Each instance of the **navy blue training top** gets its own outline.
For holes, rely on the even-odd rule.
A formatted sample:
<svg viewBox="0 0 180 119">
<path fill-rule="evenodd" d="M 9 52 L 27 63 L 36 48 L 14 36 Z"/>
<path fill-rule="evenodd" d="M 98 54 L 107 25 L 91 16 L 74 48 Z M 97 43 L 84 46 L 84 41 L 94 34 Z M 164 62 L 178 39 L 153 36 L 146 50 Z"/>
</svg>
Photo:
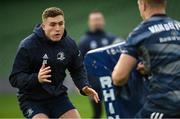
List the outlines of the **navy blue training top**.
<svg viewBox="0 0 180 119">
<path fill-rule="evenodd" d="M 125 46 L 124 49 L 123 53 L 130 55 L 137 59 L 143 60 L 147 68 L 151 71 L 152 75 L 150 79 L 149 88 L 149 93 L 147 99 L 160 107 L 161 107 L 161 109 L 177 112 L 180 110 L 180 22 L 177 21 L 170 18 L 163 14 L 156 14 L 147 20 L 143 22 L 136 28 L 134 30 L 129 36 Z"/>
<path fill-rule="evenodd" d="M 83 63 L 83 59 L 77 46 L 74 40 L 73 40 L 67 35 L 66 30 L 60 41 L 56 42 L 54 42 L 48 39 L 45 35 L 40 25 L 37 25 L 34 30 L 33 33 L 23 40 L 21 42 L 19 46 L 12 70 L 9 79 L 12 86 L 18 88 L 19 99 L 21 100 L 25 99 L 42 100 L 49 98 L 52 98 L 61 95 L 62 93 L 66 93 L 67 89 L 63 84 L 66 74 L 65 72 L 67 68 L 68 69 L 72 77 L 75 84 L 78 88 L 80 91 L 84 86 L 89 85 L 87 78 L 85 69 Z M 51 72 L 52 77 L 48 80 L 51 80 L 53 82 L 50 84 L 40 84 L 38 81 L 38 74 L 39 70 L 41 67 L 44 60 L 46 60 L 47 66 L 50 66 L 52 71 Z"/>
</svg>

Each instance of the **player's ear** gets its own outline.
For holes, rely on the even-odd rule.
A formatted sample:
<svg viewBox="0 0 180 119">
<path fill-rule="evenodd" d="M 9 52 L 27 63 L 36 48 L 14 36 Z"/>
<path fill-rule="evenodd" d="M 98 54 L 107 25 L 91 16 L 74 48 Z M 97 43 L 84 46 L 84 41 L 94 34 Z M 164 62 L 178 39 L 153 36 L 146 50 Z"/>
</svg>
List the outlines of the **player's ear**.
<svg viewBox="0 0 180 119">
<path fill-rule="evenodd" d="M 88 19 L 87 24 L 88 28 L 90 25 L 90 20 Z"/>
<path fill-rule="evenodd" d="M 45 27 L 44 21 L 41 25 L 41 26 L 44 31 Z"/>
<path fill-rule="evenodd" d="M 148 6 L 147 2 L 143 1 L 143 5 L 142 3 L 143 7 L 143 11 L 146 11 Z"/>
</svg>

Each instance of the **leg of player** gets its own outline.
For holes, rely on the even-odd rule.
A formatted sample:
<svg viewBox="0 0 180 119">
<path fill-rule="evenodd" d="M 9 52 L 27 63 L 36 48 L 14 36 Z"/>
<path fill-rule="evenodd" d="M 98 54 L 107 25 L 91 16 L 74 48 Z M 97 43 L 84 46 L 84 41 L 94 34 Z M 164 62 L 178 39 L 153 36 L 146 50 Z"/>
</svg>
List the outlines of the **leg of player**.
<svg viewBox="0 0 180 119">
<path fill-rule="evenodd" d="M 57 119 L 64 119 L 62 118 L 67 119 L 65 118 L 69 119 L 67 118 L 76 119 L 80 119 L 80 115 L 78 111 L 76 109 L 72 109 L 70 110 L 65 113 L 60 117 Z"/>
<path fill-rule="evenodd" d="M 94 119 L 101 118 L 102 112 L 103 111 L 102 104 L 101 102 L 97 103 L 91 98 L 90 100 L 92 107 L 93 111 L 92 109 L 93 112 L 93 116 L 92 119 Z"/>
<path fill-rule="evenodd" d="M 49 119 L 48 116 L 42 113 L 38 113 L 40 114 L 36 114 L 36 115 L 31 118 L 33 119 Z"/>
</svg>

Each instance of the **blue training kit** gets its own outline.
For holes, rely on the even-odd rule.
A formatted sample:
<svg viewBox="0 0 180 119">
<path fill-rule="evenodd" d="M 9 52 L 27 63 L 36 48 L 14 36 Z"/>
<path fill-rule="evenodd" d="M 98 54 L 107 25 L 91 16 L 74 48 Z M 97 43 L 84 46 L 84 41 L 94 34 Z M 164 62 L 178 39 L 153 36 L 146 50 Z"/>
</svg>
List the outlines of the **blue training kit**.
<svg viewBox="0 0 180 119">
<path fill-rule="evenodd" d="M 180 117 L 180 51 L 180 24 L 179 22 L 168 17 L 164 14 L 155 14 L 150 18 L 142 23 L 130 34 L 123 50 L 123 53 L 130 55 L 138 60 L 143 60 L 146 66 L 152 74 L 149 82 L 148 89 L 148 93 L 146 101 L 144 105 L 137 115 L 137 117 L 142 118 L 161 118 Z"/>
</svg>

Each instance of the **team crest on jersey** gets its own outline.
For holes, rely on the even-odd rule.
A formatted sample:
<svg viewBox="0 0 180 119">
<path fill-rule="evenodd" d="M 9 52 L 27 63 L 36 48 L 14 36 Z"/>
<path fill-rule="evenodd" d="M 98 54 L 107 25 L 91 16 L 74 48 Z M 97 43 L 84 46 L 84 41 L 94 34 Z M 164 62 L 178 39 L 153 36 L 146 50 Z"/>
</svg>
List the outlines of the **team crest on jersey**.
<svg viewBox="0 0 180 119">
<path fill-rule="evenodd" d="M 104 46 L 108 45 L 108 40 L 105 38 L 103 38 L 101 42 L 102 45 Z"/>
<path fill-rule="evenodd" d="M 63 61 L 65 58 L 64 52 L 59 52 L 57 55 L 57 60 L 59 60 Z"/>
<path fill-rule="evenodd" d="M 30 107 L 27 111 L 27 116 L 30 117 L 33 113 L 34 112 Z"/>
<path fill-rule="evenodd" d="M 90 49 L 94 49 L 98 47 L 97 42 L 95 41 L 91 41 L 90 44 Z"/>
</svg>

